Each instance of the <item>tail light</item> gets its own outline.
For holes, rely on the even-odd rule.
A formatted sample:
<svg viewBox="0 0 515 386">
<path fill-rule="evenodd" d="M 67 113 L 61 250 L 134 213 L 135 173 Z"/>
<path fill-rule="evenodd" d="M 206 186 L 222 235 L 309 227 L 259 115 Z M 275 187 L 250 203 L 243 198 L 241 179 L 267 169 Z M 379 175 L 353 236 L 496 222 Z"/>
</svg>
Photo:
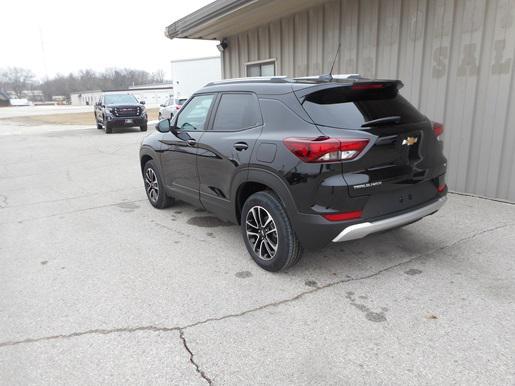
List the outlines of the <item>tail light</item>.
<svg viewBox="0 0 515 386">
<path fill-rule="evenodd" d="M 176 110 L 180 110 L 182 106 L 183 105 L 176 105 Z"/>
<path fill-rule="evenodd" d="M 331 221 L 342 221 L 356 219 L 361 218 L 362 214 L 362 211 L 353 211 L 349 212 L 331 214 L 324 214 L 323 217 L 328 220 Z"/>
<path fill-rule="evenodd" d="M 444 127 L 443 124 L 437 122 L 433 122 L 432 124 L 434 133 L 437 139 L 440 140 L 441 140 L 440 136 L 442 135 L 444 131 Z"/>
<path fill-rule="evenodd" d="M 356 158 L 369 143 L 369 139 L 341 139 L 326 137 L 320 137 L 316 138 L 287 138 L 282 141 L 286 147 L 296 156 L 303 161 L 308 163 L 335 162 L 349 160 Z"/>
<path fill-rule="evenodd" d="M 354 90 L 362 90 L 381 89 L 385 87 L 386 86 L 382 83 L 356 83 L 352 85 L 351 89 Z"/>
<path fill-rule="evenodd" d="M 445 183 L 440 185 L 437 188 L 438 193 L 440 193 L 444 192 L 447 186 Z"/>
</svg>

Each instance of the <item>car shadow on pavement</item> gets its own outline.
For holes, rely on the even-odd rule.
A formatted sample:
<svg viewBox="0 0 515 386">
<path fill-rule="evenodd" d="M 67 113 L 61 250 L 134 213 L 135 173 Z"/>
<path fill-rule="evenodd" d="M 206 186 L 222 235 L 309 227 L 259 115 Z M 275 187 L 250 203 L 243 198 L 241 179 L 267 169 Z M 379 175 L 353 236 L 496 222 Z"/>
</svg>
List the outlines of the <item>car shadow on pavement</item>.
<svg viewBox="0 0 515 386">
<path fill-rule="evenodd" d="M 287 274 L 293 276 L 310 276 L 313 272 L 329 278 L 337 274 L 340 278 L 348 274 L 353 276 L 368 272 L 380 270 L 386 267 L 395 266 L 423 256 L 428 256 L 442 248 L 442 240 L 436 238 L 427 231 L 423 224 L 418 224 L 370 235 L 362 239 L 339 243 L 332 243 L 324 248 L 317 250 L 305 250 L 302 258 L 298 264 L 276 275 Z M 232 245 L 239 244 L 236 248 L 241 248 L 241 252 L 235 255 L 239 258 L 251 260 L 242 241 L 240 244 L 241 234 L 239 226 L 221 221 L 203 209 L 194 207 L 177 200 L 174 206 L 166 210 L 170 212 L 173 222 L 179 223 L 200 228 L 216 228 L 217 237 L 229 241 Z"/>
<path fill-rule="evenodd" d="M 367 236 L 362 239 L 350 241 L 343 243 L 333 243 L 322 249 L 313 251 L 306 250 L 300 263 L 286 271 L 290 274 L 301 275 L 307 272 L 324 272 L 341 275 L 348 274 L 352 277 L 357 273 L 376 271 L 430 255 L 442 247 L 442 242 L 433 238 L 421 229 L 401 228 Z"/>
</svg>

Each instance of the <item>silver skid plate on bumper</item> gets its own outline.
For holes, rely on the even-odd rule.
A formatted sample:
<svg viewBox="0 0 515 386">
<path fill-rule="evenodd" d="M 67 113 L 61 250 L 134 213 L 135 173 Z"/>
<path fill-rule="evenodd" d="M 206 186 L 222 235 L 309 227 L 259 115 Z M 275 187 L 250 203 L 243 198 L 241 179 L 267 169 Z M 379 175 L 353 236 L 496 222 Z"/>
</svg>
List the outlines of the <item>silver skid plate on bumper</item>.
<svg viewBox="0 0 515 386">
<path fill-rule="evenodd" d="M 353 225 L 346 228 L 336 237 L 331 241 L 336 242 L 348 241 L 362 238 L 370 234 L 386 230 L 407 224 L 408 224 L 433 213 L 437 211 L 445 204 L 447 197 L 443 197 L 438 200 L 426 206 L 401 215 L 374 222 L 366 222 Z"/>
</svg>

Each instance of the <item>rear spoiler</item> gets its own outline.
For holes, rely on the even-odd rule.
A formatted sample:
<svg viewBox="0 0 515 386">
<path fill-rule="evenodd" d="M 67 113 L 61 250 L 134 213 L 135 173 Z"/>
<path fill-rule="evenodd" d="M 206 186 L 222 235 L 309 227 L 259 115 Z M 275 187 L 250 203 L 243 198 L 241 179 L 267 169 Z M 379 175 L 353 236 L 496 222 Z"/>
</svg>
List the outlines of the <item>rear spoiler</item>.
<svg viewBox="0 0 515 386">
<path fill-rule="evenodd" d="M 341 88 L 350 91 L 363 92 L 376 91 L 380 91 L 382 90 L 396 93 L 405 85 L 399 80 L 354 80 L 356 81 L 350 80 L 347 82 L 334 82 L 314 85 L 295 91 L 297 97 L 301 103 L 310 95 L 323 91 Z"/>
</svg>

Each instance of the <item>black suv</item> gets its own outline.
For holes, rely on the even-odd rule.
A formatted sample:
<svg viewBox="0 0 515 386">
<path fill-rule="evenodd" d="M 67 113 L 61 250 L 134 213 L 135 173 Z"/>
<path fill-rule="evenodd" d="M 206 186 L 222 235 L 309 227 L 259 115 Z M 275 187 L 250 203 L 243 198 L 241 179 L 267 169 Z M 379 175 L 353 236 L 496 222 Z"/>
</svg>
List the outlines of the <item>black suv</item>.
<svg viewBox="0 0 515 386">
<path fill-rule="evenodd" d="M 297 79 L 275 78 L 264 80 L 231 80 L 208 84 L 191 97 L 172 121 L 163 120 L 156 127 L 158 131 L 145 138 L 140 149 L 140 159 L 146 192 L 150 203 L 157 208 L 165 208 L 178 199 L 206 209 L 220 218 L 240 225 L 246 247 L 257 264 L 268 271 L 278 271 L 299 262 L 303 248 L 319 248 L 330 243 L 362 238 L 369 234 L 412 223 L 439 210 L 446 200 L 447 187 L 445 183 L 446 161 L 442 151 L 442 125 L 432 122 L 404 99 L 399 93 L 402 83 L 396 80 L 370 80 L 358 77 L 338 79 L 320 77 L 316 79 Z"/>
<path fill-rule="evenodd" d="M 97 129 L 105 128 L 105 134 L 111 134 L 114 127 L 132 127 L 139 126 L 141 131 L 147 131 L 147 115 L 144 101 L 139 102 L 132 94 L 126 94 L 115 93 L 111 94 L 103 94 L 95 105 L 94 111 Z"/>
</svg>

